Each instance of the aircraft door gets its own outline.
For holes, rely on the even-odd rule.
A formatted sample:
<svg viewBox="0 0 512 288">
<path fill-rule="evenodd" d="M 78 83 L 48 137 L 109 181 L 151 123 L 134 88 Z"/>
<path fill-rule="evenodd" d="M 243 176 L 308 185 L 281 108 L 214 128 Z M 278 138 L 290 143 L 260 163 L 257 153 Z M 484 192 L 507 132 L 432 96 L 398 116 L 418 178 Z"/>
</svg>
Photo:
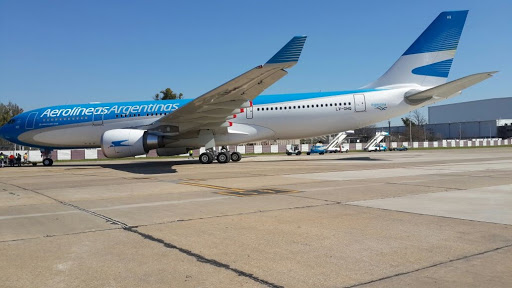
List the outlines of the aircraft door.
<svg viewBox="0 0 512 288">
<path fill-rule="evenodd" d="M 33 129 L 35 124 L 35 122 L 38 112 L 31 112 L 27 118 L 25 128 L 28 129 Z"/>
<path fill-rule="evenodd" d="M 362 112 L 366 111 L 366 105 L 365 98 L 364 94 L 353 94 L 354 98 L 355 112 Z"/>
<path fill-rule="evenodd" d="M 248 119 L 252 119 L 253 117 L 253 106 L 249 106 L 251 107 L 246 108 L 246 118 Z"/>
<path fill-rule="evenodd" d="M 92 125 L 95 126 L 99 126 L 103 125 L 103 120 L 104 114 L 94 114 L 93 112 L 92 120 L 93 118 L 92 123 Z"/>
</svg>

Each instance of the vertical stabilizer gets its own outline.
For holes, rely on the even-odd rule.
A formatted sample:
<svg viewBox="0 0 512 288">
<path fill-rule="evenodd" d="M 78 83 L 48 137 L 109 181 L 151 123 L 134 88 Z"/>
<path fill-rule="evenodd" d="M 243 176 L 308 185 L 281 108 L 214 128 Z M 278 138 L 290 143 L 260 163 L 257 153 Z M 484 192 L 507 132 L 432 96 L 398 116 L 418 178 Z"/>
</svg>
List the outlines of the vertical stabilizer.
<svg viewBox="0 0 512 288">
<path fill-rule="evenodd" d="M 464 26 L 468 11 L 447 11 L 441 13 L 403 54 L 386 73 L 374 82 L 364 87 L 367 88 L 372 88 L 404 84 L 415 84 L 427 87 L 432 87 L 440 85 L 446 82 L 459 41 Z"/>
</svg>

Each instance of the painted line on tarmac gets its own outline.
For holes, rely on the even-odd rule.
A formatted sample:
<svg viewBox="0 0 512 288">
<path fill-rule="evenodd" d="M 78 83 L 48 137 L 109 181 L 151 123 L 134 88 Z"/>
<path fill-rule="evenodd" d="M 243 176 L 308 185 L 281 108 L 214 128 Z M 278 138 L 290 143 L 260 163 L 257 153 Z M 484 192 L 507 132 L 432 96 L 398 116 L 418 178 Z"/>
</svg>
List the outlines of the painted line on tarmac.
<svg viewBox="0 0 512 288">
<path fill-rule="evenodd" d="M 220 197 L 200 198 L 190 199 L 186 200 L 164 201 L 158 202 L 154 202 L 135 204 L 131 204 L 115 206 L 99 208 L 95 208 L 89 209 L 95 211 L 100 211 L 118 209 L 134 208 L 143 207 L 147 207 L 165 205 L 180 204 L 192 202 L 207 201 L 217 200 L 222 199 L 230 198 L 231 197 L 223 196 L 218 196 Z"/>
<path fill-rule="evenodd" d="M 216 196 L 218 197 L 203 198 L 199 198 L 184 200 L 169 201 L 151 202 L 147 203 L 131 204 L 115 206 L 98 208 L 90 208 L 87 210 L 96 211 L 101 211 L 119 209 L 123 209 L 143 207 L 148 207 L 166 205 L 181 204 L 190 202 L 209 201 L 230 198 L 229 196 Z M 59 215 L 63 214 L 76 213 L 81 212 L 77 210 L 73 210 L 71 211 L 52 212 L 46 213 L 42 213 L 28 214 L 18 215 L 0 216 L 0 220 L 5 220 L 18 218 L 33 217 L 47 216 L 54 215 Z"/>
<path fill-rule="evenodd" d="M 36 217 L 52 215 L 59 215 L 63 214 L 76 213 L 81 212 L 77 210 L 73 210 L 71 211 L 52 212 L 48 213 L 42 213 L 28 214 L 18 215 L 0 216 L 0 220 L 5 220 L 18 218 L 31 217 Z"/>
</svg>

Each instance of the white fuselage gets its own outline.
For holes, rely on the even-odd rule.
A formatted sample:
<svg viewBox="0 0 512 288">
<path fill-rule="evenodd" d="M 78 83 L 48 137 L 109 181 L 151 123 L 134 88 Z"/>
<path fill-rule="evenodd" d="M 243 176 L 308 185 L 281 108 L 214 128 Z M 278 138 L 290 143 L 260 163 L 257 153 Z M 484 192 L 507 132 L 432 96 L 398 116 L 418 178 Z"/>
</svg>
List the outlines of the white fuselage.
<svg viewBox="0 0 512 288">
<path fill-rule="evenodd" d="M 404 100 L 404 93 L 412 89 L 422 90 L 426 87 L 408 86 L 392 89 L 351 91 L 347 92 L 318 93 L 309 98 L 297 97 L 301 99 L 281 98 L 286 101 L 279 101 L 281 95 L 266 95 L 257 97 L 252 107 L 246 109 L 235 118 L 230 120 L 233 126 L 227 128 L 227 132 L 215 132 L 215 140 L 217 145 L 229 145 L 269 139 L 295 139 L 311 137 L 355 129 L 398 116 L 406 113 L 419 107 L 407 104 Z M 86 116 L 82 121 L 65 124 L 66 117 L 53 117 L 49 114 L 47 120 L 39 112 L 33 125 L 29 123 L 28 117 L 20 126 L 34 125 L 33 129 L 23 129 L 16 140 L 22 144 L 45 148 L 88 148 L 101 147 L 101 137 L 105 131 L 113 129 L 138 128 L 149 125 L 161 117 L 166 113 L 158 113 L 134 114 L 120 118 L 116 115 L 109 115 L 102 116 L 100 122 L 98 115 Z M 191 137 L 186 139 L 177 139 L 168 143 L 165 147 L 200 147 L 204 145 L 198 137 Z M 435 102 L 431 100 L 421 104 L 425 105 Z M 174 109 L 179 109 L 180 105 L 176 105 Z"/>
</svg>

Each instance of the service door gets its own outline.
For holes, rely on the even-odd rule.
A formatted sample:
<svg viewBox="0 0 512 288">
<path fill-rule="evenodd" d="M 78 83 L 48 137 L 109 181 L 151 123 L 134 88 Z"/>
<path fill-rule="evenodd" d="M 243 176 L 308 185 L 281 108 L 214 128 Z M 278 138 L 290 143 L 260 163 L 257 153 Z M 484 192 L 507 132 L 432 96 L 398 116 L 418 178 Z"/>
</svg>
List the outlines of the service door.
<svg viewBox="0 0 512 288">
<path fill-rule="evenodd" d="M 365 98 L 364 94 L 354 94 L 354 98 L 355 110 L 357 112 L 362 112 L 366 111 L 366 105 Z"/>
<path fill-rule="evenodd" d="M 251 107 L 246 108 L 246 115 L 247 119 L 252 119 L 253 117 L 253 106 L 249 106 Z"/>
<path fill-rule="evenodd" d="M 28 129 L 33 129 L 35 124 L 35 122 L 38 112 L 34 112 L 30 113 L 26 121 L 26 125 L 25 128 Z"/>
</svg>

